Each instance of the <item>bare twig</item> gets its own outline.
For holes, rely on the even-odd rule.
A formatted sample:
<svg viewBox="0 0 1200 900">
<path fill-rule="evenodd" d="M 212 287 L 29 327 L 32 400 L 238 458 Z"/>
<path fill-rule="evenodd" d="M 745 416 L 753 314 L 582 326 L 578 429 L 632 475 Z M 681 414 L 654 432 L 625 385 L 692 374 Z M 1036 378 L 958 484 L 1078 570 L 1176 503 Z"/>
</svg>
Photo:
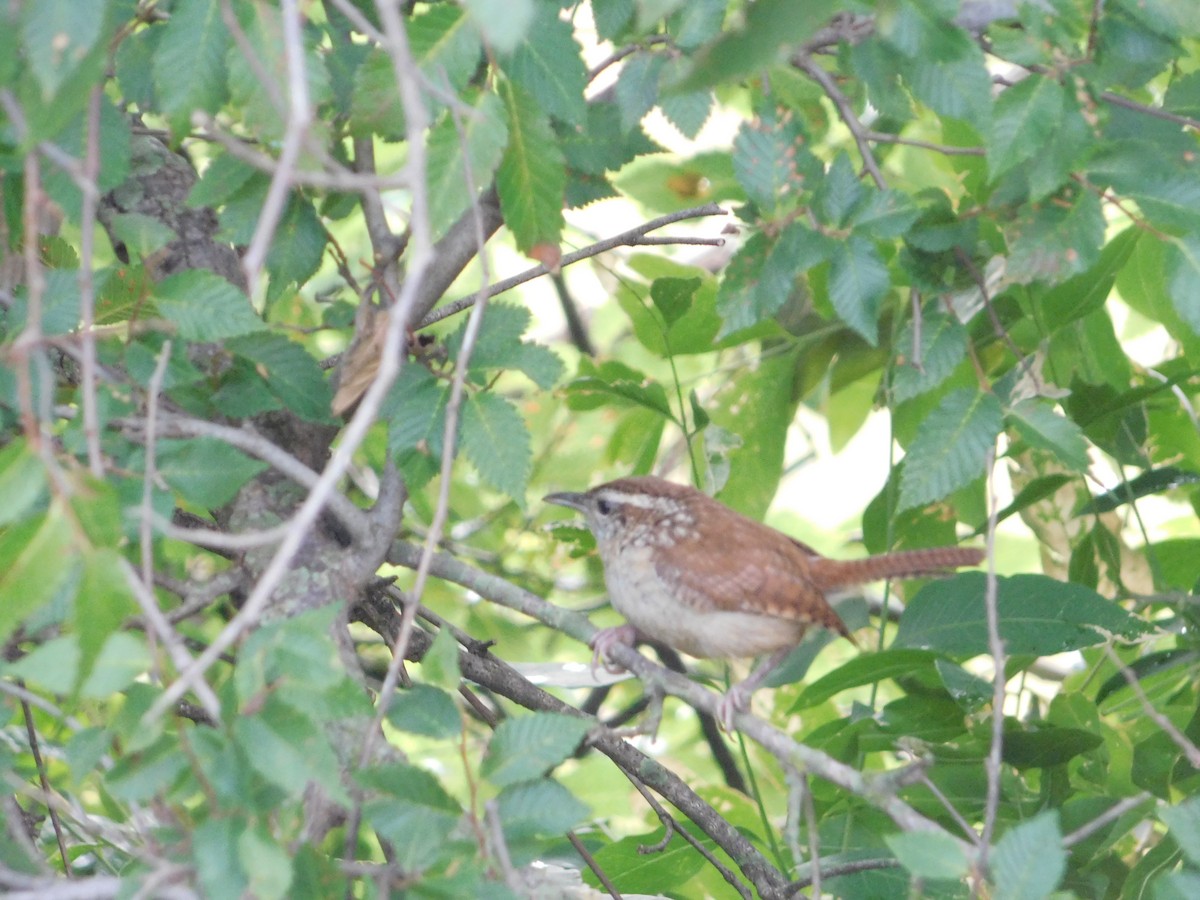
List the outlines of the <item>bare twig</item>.
<svg viewBox="0 0 1200 900">
<path fill-rule="evenodd" d="M 21 704 L 27 739 L 42 790 L 49 797 L 52 792 L 36 729 L 34 725 L 32 710 L 29 703 L 22 699 Z M 68 878 L 72 877 L 72 870 L 62 827 L 57 810 L 53 804 L 48 804 L 47 809 L 55 835 L 64 871 Z M 19 680 L 19 687 L 24 688 L 24 682 Z"/>
<path fill-rule="evenodd" d="M 559 262 L 560 268 L 618 247 L 634 245 L 649 232 L 683 220 L 708 216 L 725 215 L 725 211 L 715 202 L 663 216 L 564 256 Z M 543 265 L 539 265 L 492 285 L 487 289 L 486 296 L 491 298 L 540 276 L 548 274 L 550 270 Z M 426 315 L 417 327 L 424 328 L 467 309 L 477 301 L 479 295 L 475 294 L 449 303 Z"/>
<path fill-rule="evenodd" d="M 95 312 L 95 287 L 93 275 L 94 253 L 94 233 L 99 193 L 96 184 L 99 171 L 99 143 L 100 113 L 103 88 L 96 84 L 90 94 L 87 113 L 87 128 L 82 191 L 79 274 L 81 337 L 81 400 L 83 423 L 89 470 L 93 477 L 99 479 L 104 476 L 97 411 L 96 386 L 96 353 L 95 336 L 92 332 Z"/>
<path fill-rule="evenodd" d="M 987 475 L 989 516 L 986 537 L 987 566 L 985 596 L 985 607 L 989 647 L 994 669 L 991 744 L 985 762 L 987 785 L 984 823 L 977 851 L 977 874 L 980 878 L 987 870 L 989 851 L 999 807 L 1004 725 L 1004 705 L 1006 694 L 1006 653 L 1000 633 L 998 602 L 998 587 L 994 554 L 998 506 L 995 490 L 995 449 L 988 450 L 985 468 Z"/>
<path fill-rule="evenodd" d="M 313 119 L 308 89 L 301 16 L 296 0 L 281 0 L 282 29 L 287 75 L 287 93 L 286 122 L 280 155 L 251 240 L 242 260 L 248 290 L 253 291 L 291 190 L 297 163 Z"/>
<path fill-rule="evenodd" d="M 1166 716 L 1154 707 L 1142 687 L 1136 673 L 1119 658 L 1110 646 L 1105 645 L 1104 650 L 1111 662 L 1116 666 L 1140 704 L 1146 716 L 1156 723 L 1170 739 L 1183 753 L 1192 767 L 1200 769 L 1200 749 Z"/>
<path fill-rule="evenodd" d="M 864 167 L 871 176 L 876 186 L 881 190 L 886 189 L 886 183 L 875 157 L 868 138 L 868 131 L 853 109 L 849 100 L 837 85 L 832 75 L 816 62 L 806 53 L 801 52 L 793 55 L 792 64 L 803 71 L 822 88 L 838 110 L 840 116 L 850 131 L 862 158 Z"/>
</svg>

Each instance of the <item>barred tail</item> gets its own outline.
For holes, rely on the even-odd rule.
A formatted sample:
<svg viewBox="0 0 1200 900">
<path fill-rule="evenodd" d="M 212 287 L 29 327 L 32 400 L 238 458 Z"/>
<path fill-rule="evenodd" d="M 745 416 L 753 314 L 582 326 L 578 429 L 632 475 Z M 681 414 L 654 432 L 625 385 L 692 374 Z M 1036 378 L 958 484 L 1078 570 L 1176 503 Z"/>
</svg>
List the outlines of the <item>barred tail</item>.
<svg viewBox="0 0 1200 900">
<path fill-rule="evenodd" d="M 891 578 L 905 578 L 947 574 L 958 567 L 978 565 L 984 558 L 984 552 L 978 548 L 938 547 L 878 555 L 859 560 L 837 560 L 819 557 L 811 561 L 811 577 L 821 591 L 853 586 Z"/>
</svg>

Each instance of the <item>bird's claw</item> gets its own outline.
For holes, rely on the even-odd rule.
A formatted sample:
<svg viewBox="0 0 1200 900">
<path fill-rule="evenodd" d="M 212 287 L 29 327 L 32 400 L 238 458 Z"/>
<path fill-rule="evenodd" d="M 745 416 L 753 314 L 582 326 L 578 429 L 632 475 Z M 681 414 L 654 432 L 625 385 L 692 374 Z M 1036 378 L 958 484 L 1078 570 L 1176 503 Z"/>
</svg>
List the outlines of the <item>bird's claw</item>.
<svg viewBox="0 0 1200 900">
<path fill-rule="evenodd" d="M 590 644 L 594 652 L 591 667 L 593 676 L 595 676 L 597 664 L 602 664 L 605 670 L 611 674 L 619 674 L 625 671 L 624 667 L 613 663 L 609 659 L 612 648 L 619 645 L 632 646 L 636 643 L 637 633 L 633 626 L 627 624 L 620 626 L 607 628 L 599 630 L 593 637 Z"/>
</svg>

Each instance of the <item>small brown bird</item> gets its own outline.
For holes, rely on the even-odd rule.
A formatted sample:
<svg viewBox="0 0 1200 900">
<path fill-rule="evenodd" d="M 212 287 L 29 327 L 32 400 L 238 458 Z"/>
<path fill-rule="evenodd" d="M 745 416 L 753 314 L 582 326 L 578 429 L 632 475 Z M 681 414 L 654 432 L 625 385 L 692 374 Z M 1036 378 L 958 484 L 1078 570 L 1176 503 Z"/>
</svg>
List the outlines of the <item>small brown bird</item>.
<svg viewBox="0 0 1200 900">
<path fill-rule="evenodd" d="M 882 579 L 946 574 L 957 567 L 976 565 L 985 557 L 979 549 L 954 547 L 929 548 L 846 561 L 825 558 L 806 545 L 742 515 L 693 488 L 649 476 L 618 479 L 582 493 L 553 493 L 544 500 L 580 511 L 595 536 L 612 605 L 628 619 L 628 624 L 599 631 L 591 643 L 597 659 L 607 659 L 613 646 L 651 639 L 697 657 L 738 658 L 772 654 L 752 675 L 732 688 L 720 701 L 717 717 L 729 731 L 734 713 L 746 707 L 751 693 L 799 642 L 810 625 L 822 626 L 850 639 L 848 630 L 826 599 L 826 593 Z"/>
</svg>

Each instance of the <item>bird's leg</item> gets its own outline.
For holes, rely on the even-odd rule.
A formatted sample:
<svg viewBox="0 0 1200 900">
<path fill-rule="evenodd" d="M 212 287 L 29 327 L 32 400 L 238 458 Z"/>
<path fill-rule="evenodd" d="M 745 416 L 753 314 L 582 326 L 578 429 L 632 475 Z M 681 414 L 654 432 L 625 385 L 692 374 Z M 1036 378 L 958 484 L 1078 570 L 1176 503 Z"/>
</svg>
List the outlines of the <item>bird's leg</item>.
<svg viewBox="0 0 1200 900">
<path fill-rule="evenodd" d="M 745 679 L 732 687 L 719 699 L 715 715 L 717 720 L 726 732 L 733 732 L 732 718 L 736 713 L 748 708 L 751 695 L 770 673 L 780 665 L 792 651 L 794 647 L 786 647 L 776 651 L 765 660 Z"/>
<path fill-rule="evenodd" d="M 634 646 L 641 637 L 634 627 L 627 623 L 620 626 L 605 628 L 597 631 L 589 643 L 594 651 L 591 667 L 594 676 L 597 664 L 602 663 L 606 671 L 615 674 L 625 671 L 621 666 L 612 664 L 609 659 L 612 648 L 619 645 Z"/>
</svg>

